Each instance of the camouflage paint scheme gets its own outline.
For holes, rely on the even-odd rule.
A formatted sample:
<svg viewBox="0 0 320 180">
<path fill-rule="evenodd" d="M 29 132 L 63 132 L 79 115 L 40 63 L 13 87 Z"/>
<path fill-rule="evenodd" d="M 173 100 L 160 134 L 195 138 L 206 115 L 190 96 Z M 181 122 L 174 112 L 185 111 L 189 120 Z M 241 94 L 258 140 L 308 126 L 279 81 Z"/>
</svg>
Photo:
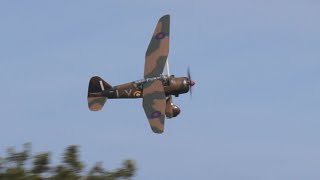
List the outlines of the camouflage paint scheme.
<svg viewBox="0 0 320 180">
<path fill-rule="evenodd" d="M 90 79 L 88 93 L 87 97 L 89 109 L 93 111 L 99 111 L 105 103 L 107 99 L 136 98 L 143 98 L 143 106 L 150 125 L 153 132 L 158 133 L 162 133 L 164 130 L 164 125 L 165 117 L 169 118 L 176 117 L 180 112 L 180 108 L 172 103 L 172 94 L 177 97 L 181 94 L 187 93 L 194 84 L 188 77 L 178 77 L 162 75 L 167 59 L 169 51 L 169 40 L 170 18 L 168 14 L 159 19 L 146 53 L 144 73 L 144 79 L 131 82 L 115 86 L 111 86 L 101 78 L 97 76 L 95 76 Z"/>
<path fill-rule="evenodd" d="M 101 110 L 107 99 L 106 97 L 100 96 L 99 96 L 96 97 L 89 94 L 93 93 L 99 93 L 103 91 L 100 85 L 100 80 L 102 82 L 104 87 L 111 88 L 111 86 L 104 81 L 99 77 L 97 76 L 95 76 L 91 78 L 89 84 L 88 95 L 87 97 L 89 109 L 92 111 L 97 111 Z M 98 81 L 99 83 L 97 83 Z"/>
<path fill-rule="evenodd" d="M 156 133 L 162 133 L 164 130 L 165 113 L 166 105 L 166 97 L 164 93 L 164 89 L 161 80 L 157 80 L 149 82 L 148 82 L 144 84 L 143 99 L 143 107 L 150 124 L 152 130 Z"/>
<path fill-rule="evenodd" d="M 161 17 L 158 22 L 152 37 L 150 43 L 146 52 L 145 61 L 144 78 L 150 78 L 158 76 L 162 73 L 165 66 L 169 51 L 169 38 L 170 20 L 170 16 L 168 15 L 164 15 L 166 16 Z"/>
<path fill-rule="evenodd" d="M 164 121 L 165 117 L 169 118 L 176 117 L 180 113 L 180 109 L 172 103 L 172 95 L 178 96 L 181 94 L 187 93 L 189 90 L 188 77 L 180 77 L 176 78 L 172 76 L 171 77 L 163 76 L 159 76 L 159 78 L 151 81 L 142 81 L 144 82 L 136 81 L 127 83 L 112 87 L 107 85 L 105 81 L 98 77 L 92 77 L 89 84 L 88 97 L 88 103 L 89 109 L 93 111 L 97 111 L 101 109 L 106 101 L 106 99 L 143 98 L 143 107 L 150 124 L 152 130 L 156 133 L 162 133 L 164 129 Z M 150 115 L 155 112 L 160 112 L 160 117 L 154 118 Z"/>
<path fill-rule="evenodd" d="M 88 92 L 88 98 L 99 97 L 105 97 L 109 99 L 115 99 L 142 98 L 144 94 L 144 90 L 148 81 L 141 82 L 141 80 L 127 83 L 115 86 L 108 86 L 104 84 L 108 84 L 99 77 L 95 76 L 90 79 L 89 87 Z M 148 82 L 160 81 L 163 87 L 165 96 L 168 98 L 172 95 L 178 96 L 178 95 L 186 93 L 189 91 L 188 78 L 186 77 L 180 77 L 176 78 L 172 76 L 170 77 L 164 76 L 154 80 Z M 104 91 L 101 87 L 100 82 L 101 80 L 104 85 Z"/>
</svg>

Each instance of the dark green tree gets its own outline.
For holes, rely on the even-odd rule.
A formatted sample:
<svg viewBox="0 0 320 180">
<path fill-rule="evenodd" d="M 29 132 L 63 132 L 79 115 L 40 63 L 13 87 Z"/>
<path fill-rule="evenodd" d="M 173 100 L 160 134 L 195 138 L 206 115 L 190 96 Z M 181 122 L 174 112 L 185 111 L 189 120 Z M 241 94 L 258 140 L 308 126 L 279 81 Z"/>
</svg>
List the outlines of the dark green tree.
<svg viewBox="0 0 320 180">
<path fill-rule="evenodd" d="M 105 169 L 103 168 L 102 163 L 103 162 L 99 162 L 97 163 L 92 167 L 87 176 L 87 180 L 105 180 L 106 178 L 107 173 Z"/>
<path fill-rule="evenodd" d="M 39 153 L 33 156 L 31 154 L 31 143 L 23 145 L 23 151 L 18 151 L 14 148 L 8 148 L 7 152 L 6 157 L 0 158 L 0 180 L 14 180 L 18 179 L 23 180 L 41 180 L 45 179 L 50 180 L 122 180 L 120 179 L 128 180 L 132 178 L 136 170 L 135 163 L 131 160 L 127 160 L 123 162 L 122 167 L 112 171 L 108 171 L 102 166 L 102 162 L 97 163 L 90 169 L 88 173 L 84 172 L 84 163 L 80 159 L 79 147 L 74 145 L 67 147 L 64 152 L 62 157 L 61 164 L 54 166 L 50 165 L 50 153 L 48 152 Z"/>
<path fill-rule="evenodd" d="M 68 147 L 67 147 L 64 153 L 63 158 L 63 164 L 58 166 L 57 167 L 55 170 L 55 174 L 53 177 L 54 180 L 64 179 L 73 180 L 80 179 L 81 176 L 78 174 L 82 172 L 83 167 L 83 163 L 79 160 L 79 153 L 78 146 L 72 145 Z"/>
<path fill-rule="evenodd" d="M 83 164 L 79 159 L 79 153 L 78 146 L 72 145 L 66 149 L 63 157 L 63 161 L 68 169 L 76 173 L 77 173 L 81 172 L 83 168 Z"/>
<path fill-rule="evenodd" d="M 33 173 L 33 177 L 34 179 L 42 177 L 44 173 L 48 173 L 49 169 L 50 171 L 49 162 L 50 164 L 49 157 L 49 153 L 47 152 L 43 153 L 41 153 L 37 155 L 36 154 L 33 158 L 32 168 L 31 171 Z"/>
<path fill-rule="evenodd" d="M 23 145 L 23 150 L 19 152 L 17 152 L 15 148 L 11 147 L 7 149 L 7 156 L 6 158 L 8 162 L 13 163 L 16 167 L 20 167 L 23 166 L 28 159 L 30 155 L 31 149 L 31 144 L 29 143 L 27 143 Z"/>
</svg>

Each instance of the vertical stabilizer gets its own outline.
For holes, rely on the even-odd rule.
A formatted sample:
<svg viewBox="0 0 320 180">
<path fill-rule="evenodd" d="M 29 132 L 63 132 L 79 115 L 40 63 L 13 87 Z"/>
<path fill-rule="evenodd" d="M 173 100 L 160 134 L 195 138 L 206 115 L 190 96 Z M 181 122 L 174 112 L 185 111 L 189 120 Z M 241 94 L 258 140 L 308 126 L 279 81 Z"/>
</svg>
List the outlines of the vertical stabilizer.
<svg viewBox="0 0 320 180">
<path fill-rule="evenodd" d="M 98 111 L 102 109 L 107 99 L 107 97 L 105 97 L 101 96 L 101 92 L 102 92 L 111 88 L 113 87 L 110 85 L 101 78 L 97 76 L 95 76 L 91 78 L 89 82 L 88 93 L 87 98 L 88 102 L 88 106 L 91 111 Z"/>
</svg>

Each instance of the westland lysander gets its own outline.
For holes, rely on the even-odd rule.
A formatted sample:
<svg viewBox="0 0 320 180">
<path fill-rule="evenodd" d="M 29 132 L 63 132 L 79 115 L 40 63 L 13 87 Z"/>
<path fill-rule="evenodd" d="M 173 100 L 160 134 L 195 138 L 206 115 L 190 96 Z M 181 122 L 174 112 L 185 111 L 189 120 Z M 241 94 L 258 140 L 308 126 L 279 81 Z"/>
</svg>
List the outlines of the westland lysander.
<svg viewBox="0 0 320 180">
<path fill-rule="evenodd" d="M 176 117 L 180 112 L 180 108 L 173 103 L 172 96 L 178 97 L 181 94 L 189 92 L 191 93 L 191 87 L 196 83 L 191 80 L 189 68 L 188 71 L 188 77 L 177 77 L 169 74 L 169 67 L 167 59 L 169 51 L 170 23 L 170 15 L 165 15 L 159 19 L 146 53 L 145 58 L 144 78 L 140 80 L 135 81 L 115 86 L 112 86 L 96 75 L 90 79 L 88 91 L 88 105 L 90 110 L 95 111 L 99 111 L 103 106 L 107 99 L 132 98 L 143 98 L 143 107 L 150 124 L 152 131 L 156 133 L 162 133 L 164 130 L 164 124 L 165 118 L 169 118 Z M 166 66 L 166 74 L 163 73 Z"/>
</svg>

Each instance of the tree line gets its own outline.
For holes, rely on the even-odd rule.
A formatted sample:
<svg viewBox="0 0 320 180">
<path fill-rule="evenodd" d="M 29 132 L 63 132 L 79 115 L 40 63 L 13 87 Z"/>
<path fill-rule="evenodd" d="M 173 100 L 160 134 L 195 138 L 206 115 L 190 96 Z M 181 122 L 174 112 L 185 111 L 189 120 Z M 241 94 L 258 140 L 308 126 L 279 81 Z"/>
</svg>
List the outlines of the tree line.
<svg viewBox="0 0 320 180">
<path fill-rule="evenodd" d="M 60 163 L 56 165 L 51 164 L 50 156 L 50 152 L 43 152 L 33 155 L 31 151 L 31 143 L 25 143 L 21 151 L 17 151 L 14 147 L 7 148 L 6 155 L 3 157 L 0 156 L 0 180 L 70 180 L 131 180 L 134 175 L 136 171 L 136 167 L 135 163 L 131 160 L 124 160 L 121 167 L 114 170 L 107 170 L 103 167 L 102 162 L 99 162 L 94 165 L 86 172 L 84 168 L 85 164 L 80 160 L 79 153 L 79 146 L 73 145 L 68 146 L 64 151 Z"/>
</svg>

